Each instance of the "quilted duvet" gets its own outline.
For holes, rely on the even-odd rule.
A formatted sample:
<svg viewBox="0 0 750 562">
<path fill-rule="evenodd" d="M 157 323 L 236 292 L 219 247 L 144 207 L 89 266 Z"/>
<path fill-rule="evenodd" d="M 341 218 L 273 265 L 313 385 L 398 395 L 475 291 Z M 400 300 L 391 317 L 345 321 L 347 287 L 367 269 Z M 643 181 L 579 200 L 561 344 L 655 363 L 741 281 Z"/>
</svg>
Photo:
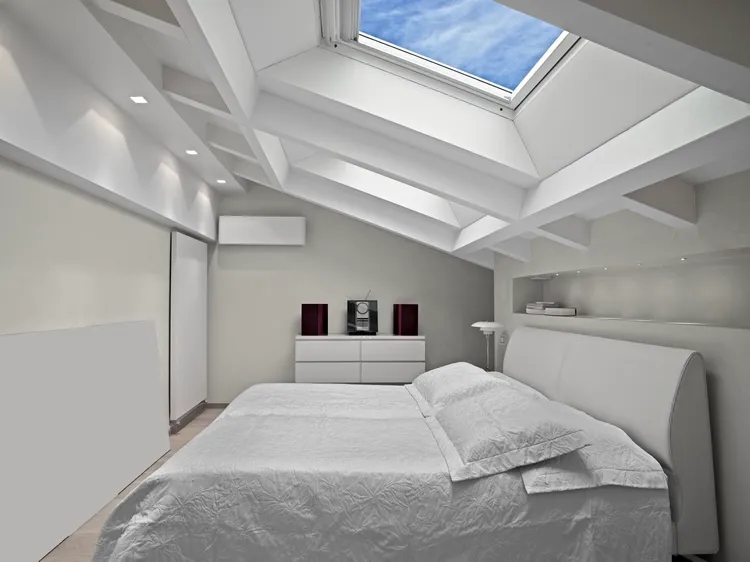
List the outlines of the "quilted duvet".
<svg viewBox="0 0 750 562">
<path fill-rule="evenodd" d="M 94 558 L 95 562 L 278 561 L 464 561 L 667 562 L 671 551 L 671 525 L 667 490 L 604 487 L 570 492 L 527 495 L 518 470 L 453 484 L 444 459 L 424 418 L 405 401 L 403 412 L 388 399 L 393 416 L 372 417 L 377 404 L 362 408 L 363 418 L 284 411 L 281 401 L 261 416 L 231 408 L 139 486 L 113 512 L 102 531 Z M 270 402 L 251 393 L 241 407 Z M 404 387 L 393 387 L 383 394 L 402 395 L 410 397 Z"/>
</svg>

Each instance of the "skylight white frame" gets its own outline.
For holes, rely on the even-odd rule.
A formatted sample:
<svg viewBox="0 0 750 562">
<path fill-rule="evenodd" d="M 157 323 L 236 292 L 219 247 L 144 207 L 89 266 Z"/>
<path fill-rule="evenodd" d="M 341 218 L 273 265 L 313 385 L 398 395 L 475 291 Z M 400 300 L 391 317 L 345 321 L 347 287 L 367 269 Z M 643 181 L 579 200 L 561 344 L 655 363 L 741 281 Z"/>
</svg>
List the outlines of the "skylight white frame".
<svg viewBox="0 0 750 562">
<path fill-rule="evenodd" d="M 339 42 L 355 49 L 455 87 L 506 107 L 515 110 L 544 78 L 563 58 L 578 41 L 579 37 L 564 30 L 514 90 L 508 89 L 378 38 L 359 32 L 360 0 L 321 0 L 321 12 L 322 34 L 327 43 L 335 48 Z"/>
</svg>

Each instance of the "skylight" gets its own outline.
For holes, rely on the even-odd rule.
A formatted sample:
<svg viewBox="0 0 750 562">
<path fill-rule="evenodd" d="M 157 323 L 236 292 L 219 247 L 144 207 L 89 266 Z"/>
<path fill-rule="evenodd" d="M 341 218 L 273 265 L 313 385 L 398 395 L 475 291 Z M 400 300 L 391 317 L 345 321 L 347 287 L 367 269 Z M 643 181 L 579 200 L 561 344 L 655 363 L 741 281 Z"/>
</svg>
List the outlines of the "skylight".
<svg viewBox="0 0 750 562">
<path fill-rule="evenodd" d="M 427 63 L 439 68 L 432 69 L 445 74 L 451 72 L 465 84 L 467 77 L 483 84 L 479 88 L 488 93 L 487 86 L 503 89 L 507 97 L 526 83 L 530 72 L 539 68 L 547 57 L 560 45 L 568 34 L 556 27 L 506 7 L 492 0 L 361 0 L 359 41 L 392 56 L 399 56 L 424 68 Z M 550 66 L 554 65 L 577 38 L 571 36 L 572 42 L 568 41 L 564 50 Z"/>
</svg>

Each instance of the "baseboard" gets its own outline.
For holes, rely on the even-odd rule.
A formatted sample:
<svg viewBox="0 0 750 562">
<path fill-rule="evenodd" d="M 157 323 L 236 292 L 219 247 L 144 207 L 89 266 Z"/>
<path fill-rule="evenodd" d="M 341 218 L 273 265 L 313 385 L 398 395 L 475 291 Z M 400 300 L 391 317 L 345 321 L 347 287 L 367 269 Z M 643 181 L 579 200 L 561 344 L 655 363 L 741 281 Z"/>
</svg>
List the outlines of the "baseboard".
<svg viewBox="0 0 750 562">
<path fill-rule="evenodd" d="M 197 417 L 200 413 L 204 411 L 206 407 L 206 402 L 204 401 L 198 404 L 178 419 L 178 420 L 170 422 L 170 434 L 176 434 Z"/>
<path fill-rule="evenodd" d="M 222 409 L 226 408 L 229 404 L 227 403 L 205 403 L 206 410 L 207 409 Z"/>
</svg>

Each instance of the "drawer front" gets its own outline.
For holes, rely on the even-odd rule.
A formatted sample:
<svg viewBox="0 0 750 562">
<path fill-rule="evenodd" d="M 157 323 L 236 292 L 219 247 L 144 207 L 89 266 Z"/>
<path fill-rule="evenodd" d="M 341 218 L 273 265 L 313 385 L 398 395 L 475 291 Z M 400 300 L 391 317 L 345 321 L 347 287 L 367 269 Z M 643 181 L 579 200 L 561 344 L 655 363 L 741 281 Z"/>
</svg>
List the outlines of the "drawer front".
<svg viewBox="0 0 750 562">
<path fill-rule="evenodd" d="M 323 341 L 319 340 L 311 341 L 302 341 L 298 340 L 296 343 L 296 351 L 295 353 L 297 362 L 355 362 L 360 361 L 360 341 Z"/>
<path fill-rule="evenodd" d="M 320 362 L 318 363 L 296 363 L 295 370 L 295 383 L 360 383 L 360 363 L 335 362 L 331 363 Z"/>
<path fill-rule="evenodd" d="M 412 340 L 404 341 L 362 341 L 362 361 L 385 361 L 394 362 L 417 361 L 425 362 L 425 342 Z"/>
<path fill-rule="evenodd" d="M 425 372 L 425 362 L 372 362 L 370 363 L 362 363 L 361 382 L 366 384 L 383 383 L 410 383 L 419 375 Z"/>
</svg>

